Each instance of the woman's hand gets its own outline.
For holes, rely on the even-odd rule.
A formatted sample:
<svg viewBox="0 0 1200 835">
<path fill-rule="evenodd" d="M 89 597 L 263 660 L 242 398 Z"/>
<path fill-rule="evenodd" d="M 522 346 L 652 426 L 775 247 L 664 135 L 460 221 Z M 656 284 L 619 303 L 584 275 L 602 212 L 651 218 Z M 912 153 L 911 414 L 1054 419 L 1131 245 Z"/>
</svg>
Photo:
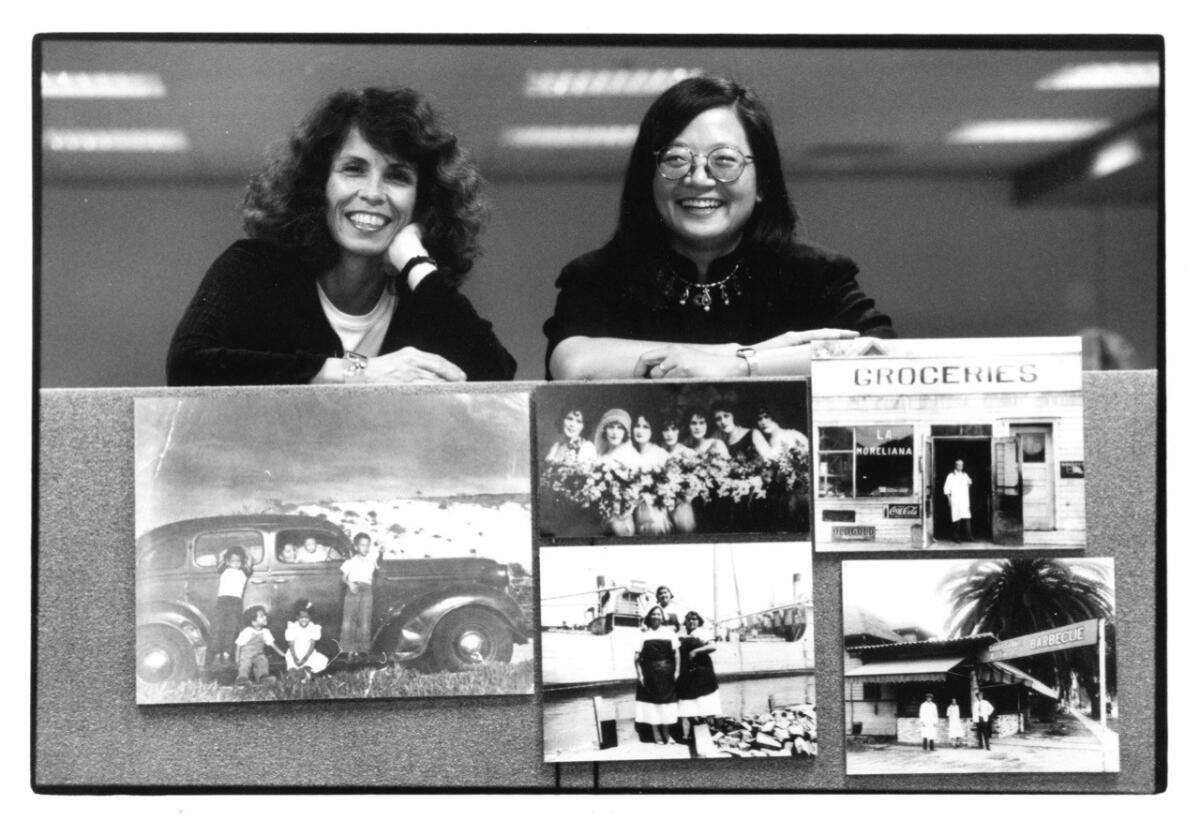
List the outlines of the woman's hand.
<svg viewBox="0 0 1200 835">
<path fill-rule="evenodd" d="M 639 356 L 634 369 L 634 376 L 654 379 L 700 377 L 716 377 L 720 378 L 748 376 L 749 367 L 746 361 L 731 353 L 718 352 L 716 345 L 713 350 L 672 343 L 646 351 Z"/>
<path fill-rule="evenodd" d="M 400 229 L 392 240 L 387 251 L 387 260 L 398 273 L 412 258 L 423 256 L 428 257 L 428 253 L 424 246 L 422 240 L 425 231 L 420 223 L 409 223 Z"/>
<path fill-rule="evenodd" d="M 436 382 L 462 382 L 467 380 L 465 372 L 455 364 L 436 354 L 424 351 L 408 346 L 397 351 L 370 358 L 362 375 L 357 379 L 369 383 L 413 383 Z"/>
</svg>

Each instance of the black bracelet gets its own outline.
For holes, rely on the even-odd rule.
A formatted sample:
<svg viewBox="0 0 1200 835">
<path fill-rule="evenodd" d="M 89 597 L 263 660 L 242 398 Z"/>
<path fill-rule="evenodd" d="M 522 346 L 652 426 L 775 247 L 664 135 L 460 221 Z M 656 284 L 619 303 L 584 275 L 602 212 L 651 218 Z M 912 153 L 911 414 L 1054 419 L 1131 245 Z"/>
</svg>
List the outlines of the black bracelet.
<svg viewBox="0 0 1200 835">
<path fill-rule="evenodd" d="M 408 277 L 411 271 L 418 265 L 422 263 L 427 263 L 437 267 L 436 261 L 431 257 L 427 255 L 415 256 L 407 261 L 399 273 L 399 282 L 407 283 Z"/>
</svg>

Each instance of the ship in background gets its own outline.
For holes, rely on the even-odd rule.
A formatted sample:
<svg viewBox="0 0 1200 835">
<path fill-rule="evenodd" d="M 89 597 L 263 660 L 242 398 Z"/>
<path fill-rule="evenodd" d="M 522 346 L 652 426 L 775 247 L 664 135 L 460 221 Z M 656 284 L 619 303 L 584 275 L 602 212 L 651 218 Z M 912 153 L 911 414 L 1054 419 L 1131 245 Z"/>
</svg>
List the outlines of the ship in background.
<svg viewBox="0 0 1200 835">
<path fill-rule="evenodd" d="M 765 560 L 752 553 L 738 553 L 739 546 L 714 542 L 711 546 L 711 561 L 701 556 L 694 564 L 712 576 L 711 599 L 677 600 L 679 617 L 690 608 L 699 612 L 706 622 L 703 628 L 717 640 L 719 648 L 713 655 L 714 670 L 721 681 L 783 674 L 800 677 L 800 701 L 811 701 L 814 684 L 813 607 L 810 578 L 795 568 L 811 566 L 774 559 Z M 548 690 L 635 683 L 633 656 L 644 640 L 642 619 L 655 601 L 654 594 L 658 581 L 671 585 L 671 577 L 659 577 L 653 582 L 596 574 L 594 587 L 541 598 L 541 646 L 543 686 Z M 760 593 L 746 601 L 748 581 L 753 574 L 778 576 L 781 581 L 768 597 Z"/>
<path fill-rule="evenodd" d="M 800 641 L 808 630 L 811 601 L 803 590 L 803 575 L 799 572 L 792 574 L 793 602 L 749 613 L 742 613 L 722 619 L 714 616 L 713 634 L 717 641 L 731 641 L 782 640 L 790 642 Z M 608 635 L 615 629 L 629 627 L 640 629 L 645 615 L 655 603 L 653 591 L 643 580 L 630 580 L 618 585 L 601 574 L 596 579 L 596 605 L 586 608 L 587 631 L 594 635 Z"/>
</svg>

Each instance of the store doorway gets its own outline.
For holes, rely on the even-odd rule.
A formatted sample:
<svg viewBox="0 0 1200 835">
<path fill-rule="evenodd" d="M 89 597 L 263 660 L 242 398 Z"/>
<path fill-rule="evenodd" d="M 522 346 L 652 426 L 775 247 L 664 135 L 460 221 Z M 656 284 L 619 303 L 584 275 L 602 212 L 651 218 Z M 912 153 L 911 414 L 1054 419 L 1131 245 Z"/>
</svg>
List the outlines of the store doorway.
<svg viewBox="0 0 1200 835">
<path fill-rule="evenodd" d="M 992 537 L 992 517 L 990 503 L 992 476 L 991 437 L 954 438 L 939 437 L 933 439 L 934 460 L 933 465 L 934 482 L 932 486 L 933 500 L 933 537 L 942 542 L 953 540 L 953 528 L 948 500 L 943 492 L 947 476 L 954 470 L 957 459 L 964 461 L 964 471 L 971 477 L 970 500 L 972 533 L 975 539 L 991 541 Z"/>
<path fill-rule="evenodd" d="M 1010 428 L 1011 434 L 1019 439 L 1022 481 L 1022 504 L 1024 529 L 1029 530 L 1051 531 L 1055 529 L 1054 498 L 1054 456 L 1052 426 L 1048 424 L 1013 424 Z"/>
</svg>

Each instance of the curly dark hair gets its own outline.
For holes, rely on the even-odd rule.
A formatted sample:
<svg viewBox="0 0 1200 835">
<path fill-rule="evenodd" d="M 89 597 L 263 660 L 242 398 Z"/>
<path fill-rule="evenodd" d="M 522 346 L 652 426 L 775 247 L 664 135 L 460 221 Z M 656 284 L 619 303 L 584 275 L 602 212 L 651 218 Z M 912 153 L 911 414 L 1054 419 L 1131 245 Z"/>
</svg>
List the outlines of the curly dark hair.
<svg viewBox="0 0 1200 835">
<path fill-rule="evenodd" d="M 618 225 L 611 244 L 651 251 L 664 243 L 666 232 L 655 207 L 652 186 L 656 173 L 655 152 L 671 142 L 700 114 L 715 108 L 733 108 L 748 138 L 761 200 L 756 206 L 743 232 L 743 240 L 752 247 L 774 253 L 783 253 L 792 242 L 797 229 L 797 215 L 787 191 L 780 155 L 772 121 L 765 105 L 755 92 L 731 80 L 715 76 L 699 76 L 682 80 L 664 91 L 651 105 L 644 116 L 628 162 L 620 204 Z"/>
<path fill-rule="evenodd" d="M 254 621 L 259 614 L 270 615 L 264 605 L 254 605 L 243 611 L 243 622 L 244 626 L 252 626 Z"/>
<path fill-rule="evenodd" d="M 469 271 L 479 250 L 476 240 L 483 224 L 484 206 L 479 194 L 483 179 L 459 141 L 420 93 L 406 88 L 366 88 L 358 91 L 340 90 L 326 97 L 295 129 L 288 140 L 274 147 L 266 167 L 250 180 L 242 205 L 244 231 L 253 238 L 267 240 L 295 251 L 318 271 L 330 268 L 337 261 L 338 249 L 326 222 L 325 190 L 333 158 L 350 130 L 355 126 L 370 145 L 387 155 L 416 165 L 418 178 L 416 219 L 425 226 L 424 244 L 439 266 L 457 282 Z"/>
</svg>

